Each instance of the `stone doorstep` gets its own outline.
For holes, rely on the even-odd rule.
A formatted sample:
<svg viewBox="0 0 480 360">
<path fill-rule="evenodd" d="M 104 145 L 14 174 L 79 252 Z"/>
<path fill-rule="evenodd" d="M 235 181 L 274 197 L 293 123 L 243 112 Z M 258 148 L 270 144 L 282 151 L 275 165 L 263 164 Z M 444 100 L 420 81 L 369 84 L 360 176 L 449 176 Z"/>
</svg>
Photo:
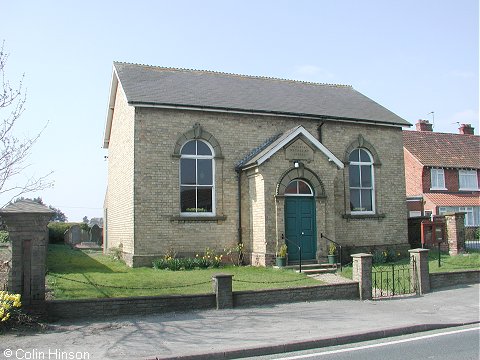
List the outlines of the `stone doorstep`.
<svg viewBox="0 0 480 360">
<path fill-rule="evenodd" d="M 74 248 L 79 249 L 89 249 L 100 250 L 103 248 L 98 243 L 94 242 L 84 242 L 74 245 Z"/>
<path fill-rule="evenodd" d="M 305 264 L 302 264 L 302 272 L 306 274 L 313 274 L 330 273 L 334 273 L 338 270 L 339 264 L 317 263 L 315 264 L 309 263 Z M 299 265 L 291 265 L 286 267 L 285 268 L 294 270 L 299 273 Z"/>
</svg>

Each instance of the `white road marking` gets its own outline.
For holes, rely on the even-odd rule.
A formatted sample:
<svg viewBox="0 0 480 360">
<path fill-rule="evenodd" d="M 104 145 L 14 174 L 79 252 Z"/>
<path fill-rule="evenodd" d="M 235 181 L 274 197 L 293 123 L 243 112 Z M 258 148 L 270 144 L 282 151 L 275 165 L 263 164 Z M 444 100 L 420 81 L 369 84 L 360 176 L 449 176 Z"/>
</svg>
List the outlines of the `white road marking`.
<svg viewBox="0 0 480 360">
<path fill-rule="evenodd" d="M 456 334 L 465 332 L 474 331 L 480 330 L 480 326 L 475 328 L 473 328 L 451 331 L 442 333 L 427 335 L 411 338 L 399 340 L 376 344 L 367 345 L 336 350 L 329 351 L 296 356 L 279 358 L 275 360 L 288 360 L 307 359 L 313 357 L 349 352 L 367 349 L 380 347 L 410 342 L 422 340 L 442 336 Z"/>
</svg>

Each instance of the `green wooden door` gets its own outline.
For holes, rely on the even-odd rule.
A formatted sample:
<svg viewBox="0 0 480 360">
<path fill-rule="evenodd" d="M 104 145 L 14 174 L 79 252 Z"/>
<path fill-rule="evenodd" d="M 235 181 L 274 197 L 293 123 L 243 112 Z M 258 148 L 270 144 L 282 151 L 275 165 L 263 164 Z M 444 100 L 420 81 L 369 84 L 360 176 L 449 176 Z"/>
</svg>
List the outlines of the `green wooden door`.
<svg viewBox="0 0 480 360">
<path fill-rule="evenodd" d="M 287 241 L 286 242 L 288 249 L 288 257 L 289 261 L 297 261 L 300 259 L 298 246 L 301 245 L 302 260 L 311 260 L 316 258 L 316 235 L 315 202 L 313 197 L 289 196 L 285 197 L 285 228 Z"/>
</svg>

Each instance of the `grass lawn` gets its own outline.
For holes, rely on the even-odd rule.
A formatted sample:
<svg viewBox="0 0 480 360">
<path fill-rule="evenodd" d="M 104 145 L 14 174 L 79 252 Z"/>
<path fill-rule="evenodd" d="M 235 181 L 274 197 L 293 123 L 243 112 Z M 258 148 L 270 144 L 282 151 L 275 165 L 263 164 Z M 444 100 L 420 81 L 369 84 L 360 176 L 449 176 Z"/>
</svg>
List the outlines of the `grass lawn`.
<svg viewBox="0 0 480 360">
<path fill-rule="evenodd" d="M 115 297 L 144 296 L 182 294 L 204 294 L 213 292 L 211 277 L 216 273 L 226 273 L 234 275 L 233 291 L 296 287 L 301 286 L 319 285 L 321 282 L 290 270 L 256 267 L 237 267 L 229 266 L 218 269 L 179 271 L 158 270 L 151 268 L 130 268 L 120 261 L 115 260 L 97 251 L 86 251 L 74 250 L 64 245 L 49 245 L 47 264 L 48 268 L 47 281 L 55 299 L 69 299 Z"/>
</svg>

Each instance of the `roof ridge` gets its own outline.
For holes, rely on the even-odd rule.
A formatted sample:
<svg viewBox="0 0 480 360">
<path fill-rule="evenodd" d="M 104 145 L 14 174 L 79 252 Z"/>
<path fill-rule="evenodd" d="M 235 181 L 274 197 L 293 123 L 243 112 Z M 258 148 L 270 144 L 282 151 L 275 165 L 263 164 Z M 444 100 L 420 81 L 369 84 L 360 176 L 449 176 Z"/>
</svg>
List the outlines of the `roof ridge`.
<svg viewBox="0 0 480 360">
<path fill-rule="evenodd" d="M 480 135 L 472 134 L 467 134 L 451 133 L 445 132 L 427 131 L 407 130 L 402 130 L 403 133 L 414 134 L 422 135 L 424 134 L 428 134 L 427 136 L 433 135 L 431 136 L 438 135 L 453 135 L 461 137 L 468 136 L 473 136 L 480 137 Z"/>
<path fill-rule="evenodd" d="M 225 75 L 239 77 L 254 79 L 273 80 L 277 81 L 297 83 L 309 85 L 321 86 L 338 87 L 349 88 L 353 89 L 353 85 L 343 84 L 337 84 L 316 82 L 283 78 L 264 76 L 254 75 L 250 75 L 219 71 L 185 68 L 159 66 L 146 64 L 125 62 L 119 61 L 114 61 L 113 64 L 117 64 L 141 66 L 160 69 L 167 70 L 179 71 L 192 72 L 198 72 L 214 74 Z"/>
</svg>

